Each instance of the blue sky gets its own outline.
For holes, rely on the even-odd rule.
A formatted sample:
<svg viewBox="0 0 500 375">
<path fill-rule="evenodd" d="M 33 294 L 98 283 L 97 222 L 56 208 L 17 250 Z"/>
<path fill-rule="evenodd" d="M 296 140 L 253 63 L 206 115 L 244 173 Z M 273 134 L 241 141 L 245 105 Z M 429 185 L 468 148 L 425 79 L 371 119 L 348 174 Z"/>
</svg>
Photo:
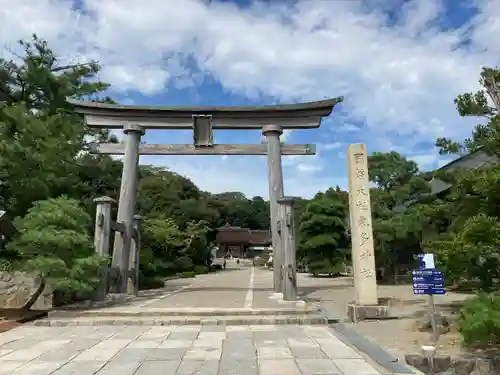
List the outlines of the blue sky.
<svg viewBox="0 0 500 375">
<path fill-rule="evenodd" d="M 315 143 L 319 152 L 317 156 L 283 158 L 286 194 L 309 197 L 331 186 L 347 187 L 345 151 L 349 143 L 366 143 L 369 152 L 397 151 L 416 161 L 423 170 L 434 169 L 448 160 L 439 156 L 434 146 L 435 138 L 445 136 L 460 140 L 469 135 L 476 119 L 459 119 L 452 100 L 460 93 L 475 90 L 481 66 L 497 66 L 500 58 L 500 44 L 490 42 L 500 31 L 500 0 L 304 0 L 300 1 L 200 0 L 25 0 L 16 1 L 0 0 L 0 39 L 11 47 L 16 40 L 29 37 L 34 32 L 46 39 L 63 60 L 82 61 L 93 59 L 100 61 L 103 67 L 100 78 L 112 84 L 112 96 L 122 104 L 167 105 L 246 105 L 288 103 L 344 96 L 345 100 L 322 125 L 320 129 L 289 132 L 282 137 L 289 143 Z M 268 196 L 267 173 L 264 156 L 142 157 L 140 162 L 162 166 L 191 178 L 200 188 L 213 192 L 240 191 L 248 195 Z M 216 143 L 260 143 L 260 134 L 256 132 L 215 131 Z M 149 143 L 190 143 L 193 137 L 187 132 L 148 132 L 144 140 Z M 5 48 L 0 55 L 9 56 Z"/>
</svg>

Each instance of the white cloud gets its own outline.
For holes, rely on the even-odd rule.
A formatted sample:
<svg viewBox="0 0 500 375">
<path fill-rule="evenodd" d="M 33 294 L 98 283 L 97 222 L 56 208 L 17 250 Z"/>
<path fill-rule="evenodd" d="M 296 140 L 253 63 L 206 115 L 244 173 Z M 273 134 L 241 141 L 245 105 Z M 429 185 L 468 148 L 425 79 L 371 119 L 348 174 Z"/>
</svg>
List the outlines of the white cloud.
<svg viewBox="0 0 500 375">
<path fill-rule="evenodd" d="M 343 146 L 343 143 L 339 142 L 332 142 L 334 143 L 330 143 L 322 144 L 321 147 L 326 150 L 331 150 L 339 148 Z"/>
<path fill-rule="evenodd" d="M 427 153 L 429 154 L 413 155 L 407 158 L 410 160 L 413 160 L 418 166 L 420 170 L 425 171 L 431 170 L 435 168 L 437 166 L 435 165 L 438 160 L 438 155 L 435 153 Z"/>
<path fill-rule="evenodd" d="M 119 91 L 135 90 L 147 95 L 200 83 L 205 75 L 210 75 L 219 81 L 225 90 L 250 96 L 264 94 L 282 101 L 307 100 L 343 95 L 345 99 L 342 108 L 343 125 L 331 130 L 356 136 L 359 123 L 365 123 L 370 140 L 380 146 L 387 135 L 403 134 L 395 148 L 408 149 L 408 141 L 431 140 L 443 135 L 462 138 L 470 132 L 471 122 L 457 117 L 452 99 L 459 93 L 475 89 L 480 65 L 495 65 L 500 60 L 500 45 L 491 41 L 500 31 L 500 2 L 496 0 L 475 0 L 479 13 L 460 29 L 443 31 L 436 26 L 439 19 L 444 17 L 445 8 L 440 0 L 412 0 L 402 6 L 402 1 L 354 0 L 339 1 L 305 0 L 283 6 L 273 2 L 259 3 L 244 9 L 225 3 L 191 0 L 83 0 L 84 12 L 75 11 L 73 2 L 66 0 L 0 0 L 0 40 L 11 42 L 28 37 L 34 32 L 47 39 L 57 52 L 68 59 L 98 59 L 103 66 L 101 77 Z M 237 175 L 254 162 L 234 170 L 234 179 L 230 179 L 234 166 L 232 161 L 227 173 L 219 175 L 215 167 L 198 171 L 214 189 L 221 183 L 223 188 L 262 191 L 262 187 L 255 189 Z M 320 157 L 307 161 L 308 168 L 300 162 L 295 162 L 295 169 L 320 169 L 323 164 Z M 382 11 L 383 7 L 399 10 L 399 18 L 393 27 Z M 289 184 L 301 191 L 301 177 L 290 177 Z M 317 175 L 309 184 L 317 191 L 324 181 Z"/>
<path fill-rule="evenodd" d="M 344 123 L 342 126 L 337 129 L 334 129 L 338 132 L 356 132 L 360 131 L 360 127 L 354 125 L 349 123 Z"/>
<path fill-rule="evenodd" d="M 324 168 L 322 166 L 317 164 L 299 163 L 297 166 L 298 171 L 299 171 L 305 174 L 312 174 L 320 171 Z"/>
</svg>

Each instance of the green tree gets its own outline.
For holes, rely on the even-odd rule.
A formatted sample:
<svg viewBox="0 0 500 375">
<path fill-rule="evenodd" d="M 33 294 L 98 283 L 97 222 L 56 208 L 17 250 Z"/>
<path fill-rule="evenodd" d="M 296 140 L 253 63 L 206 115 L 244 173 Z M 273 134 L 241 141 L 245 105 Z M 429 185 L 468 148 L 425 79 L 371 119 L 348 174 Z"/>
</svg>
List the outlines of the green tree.
<svg viewBox="0 0 500 375">
<path fill-rule="evenodd" d="M 498 235 L 496 232 L 500 215 L 499 203 L 500 181 L 500 166 L 496 164 L 489 168 L 481 168 L 470 170 L 456 170 L 438 177 L 453 184 L 448 197 L 448 211 L 451 217 L 447 232 L 427 246 L 439 250 L 442 258 L 442 266 L 446 268 L 453 279 L 468 278 L 478 278 L 483 288 L 491 287 L 491 277 L 495 278 L 497 273 L 493 259 L 500 257 L 496 243 Z M 475 127 L 470 138 L 465 139 L 462 143 L 443 138 L 438 139 L 436 143 L 441 149 L 440 153 L 456 153 L 460 154 L 480 151 L 498 159 L 500 146 L 500 69 L 484 68 L 480 74 L 481 89 L 474 93 L 466 93 L 458 96 L 455 101 L 459 115 L 465 117 L 476 117 L 484 121 Z"/>
<path fill-rule="evenodd" d="M 77 201 L 64 197 L 60 197 L 36 202 L 24 217 L 16 220 L 15 224 L 20 232 L 19 238 L 7 244 L 7 250 L 17 255 L 17 261 L 11 265 L 13 269 L 18 269 L 37 276 L 40 280 L 40 286 L 23 308 L 30 309 L 42 292 L 46 284 L 50 285 L 53 289 L 65 292 L 90 292 L 100 283 L 98 268 L 108 260 L 95 255 L 90 231 L 92 222 L 90 217 L 79 205 Z"/>
<path fill-rule="evenodd" d="M 389 191 L 395 187 L 407 184 L 418 172 L 418 167 L 415 162 L 407 160 L 405 157 L 398 153 L 393 151 L 394 152 L 382 153 L 374 152 L 368 159 L 369 179 L 379 187 L 384 190 Z"/>
<path fill-rule="evenodd" d="M 308 203 L 300 218 L 300 222 L 298 234 L 298 252 L 297 257 L 299 261 L 307 264 L 309 271 L 313 274 L 333 274 L 339 272 L 339 266 L 343 265 L 346 261 L 349 247 L 349 237 L 346 228 L 346 208 L 341 201 L 330 198 L 320 194 Z"/>
<path fill-rule="evenodd" d="M 194 266 L 199 265 L 208 266 L 210 259 L 210 244 L 208 240 L 207 235 L 210 230 L 203 221 L 196 222 L 192 221 L 187 223 L 185 228 L 183 229 L 172 219 L 163 214 L 153 214 L 146 218 L 143 227 L 143 244 L 140 262 L 144 277 L 155 283 L 162 282 L 164 277 L 181 272 L 192 270 Z"/>
<path fill-rule="evenodd" d="M 413 254 L 420 251 L 424 240 L 425 229 L 428 225 L 427 219 L 420 207 L 413 204 L 429 192 L 428 175 L 420 173 L 416 164 L 398 153 L 394 152 L 387 153 L 375 153 L 368 158 L 370 181 L 376 184 L 376 188 L 370 190 L 373 218 L 373 226 L 376 264 L 381 273 L 380 277 L 389 282 L 393 281 L 397 271 L 397 266 L 403 264 L 408 266 L 412 262 Z"/>
<path fill-rule="evenodd" d="M 471 137 L 466 139 L 462 143 L 446 138 L 438 138 L 436 144 L 440 149 L 440 153 L 445 154 L 463 154 L 473 152 L 479 149 L 483 149 L 490 154 L 498 155 L 499 151 L 500 131 L 500 70 L 491 68 L 483 68 L 480 74 L 479 83 L 481 87 L 478 91 L 461 94 L 454 101 L 457 107 L 458 114 L 462 117 L 476 117 L 483 120 L 483 123 L 477 125 L 473 131 Z"/>
<path fill-rule="evenodd" d="M 0 195 L 2 199 L 2 208 L 14 216 L 24 215 L 34 201 L 58 196 L 63 193 L 72 194 L 74 179 L 69 177 L 79 175 L 77 157 L 86 146 L 86 135 L 99 139 L 108 139 L 108 132 L 94 132 L 87 128 L 80 117 L 76 115 L 66 101 L 66 97 L 99 100 L 98 95 L 107 89 L 107 85 L 95 78 L 100 66 L 94 61 L 83 64 L 62 64 L 50 49 L 45 41 L 35 36 L 30 42 L 20 42 L 23 51 L 19 63 L 0 58 L 0 182 Z"/>
</svg>

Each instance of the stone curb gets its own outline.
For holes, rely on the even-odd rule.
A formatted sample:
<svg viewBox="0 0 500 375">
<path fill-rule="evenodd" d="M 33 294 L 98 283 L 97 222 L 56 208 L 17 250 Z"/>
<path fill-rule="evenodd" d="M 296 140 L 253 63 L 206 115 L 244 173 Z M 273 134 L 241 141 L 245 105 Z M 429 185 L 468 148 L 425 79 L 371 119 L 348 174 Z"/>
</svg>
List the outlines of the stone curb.
<svg viewBox="0 0 500 375">
<path fill-rule="evenodd" d="M 455 357 L 444 355 L 435 355 L 433 363 L 433 374 L 460 375 L 467 375 L 471 374 L 476 375 L 495 375 L 500 374 L 500 358 L 496 359 L 489 359 L 473 357 Z M 429 359 L 420 354 L 406 354 L 405 359 L 406 363 L 412 366 L 426 374 L 430 372 L 431 366 Z"/>
<path fill-rule="evenodd" d="M 180 317 L 176 319 L 108 319 L 104 318 L 100 319 L 46 319 L 33 322 L 34 326 L 101 326 L 105 325 L 120 326 L 120 325 L 127 326 L 135 325 L 140 326 L 187 325 L 286 325 L 290 324 L 295 325 L 327 325 L 327 320 L 322 316 L 313 316 L 273 317 L 275 316 L 267 317 L 250 317 L 241 316 L 237 317 L 215 318 L 193 317 Z"/>
<path fill-rule="evenodd" d="M 320 313 L 320 309 L 310 307 L 304 308 L 255 308 L 255 309 L 241 308 L 155 308 L 146 309 L 140 308 L 134 309 L 134 308 L 119 310 L 71 310 L 53 310 L 48 313 L 49 318 L 86 317 L 140 317 L 157 317 L 180 316 L 210 317 L 217 316 L 262 316 L 303 315 L 316 314 Z"/>
</svg>

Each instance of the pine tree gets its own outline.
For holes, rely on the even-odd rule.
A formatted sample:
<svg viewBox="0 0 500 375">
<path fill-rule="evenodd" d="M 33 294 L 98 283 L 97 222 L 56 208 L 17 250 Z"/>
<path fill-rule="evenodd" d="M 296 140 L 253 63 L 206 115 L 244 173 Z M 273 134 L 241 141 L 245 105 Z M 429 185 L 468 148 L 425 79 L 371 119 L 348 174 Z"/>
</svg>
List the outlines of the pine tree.
<svg viewBox="0 0 500 375">
<path fill-rule="evenodd" d="M 346 208 L 340 199 L 336 199 L 325 195 L 320 195 L 306 205 L 306 207 L 300 218 L 300 223 L 298 237 L 298 258 L 307 264 L 310 273 L 315 275 L 322 274 L 333 274 L 338 273 L 339 266 L 343 265 L 347 257 L 349 246 L 349 238 L 346 228 Z"/>
</svg>

